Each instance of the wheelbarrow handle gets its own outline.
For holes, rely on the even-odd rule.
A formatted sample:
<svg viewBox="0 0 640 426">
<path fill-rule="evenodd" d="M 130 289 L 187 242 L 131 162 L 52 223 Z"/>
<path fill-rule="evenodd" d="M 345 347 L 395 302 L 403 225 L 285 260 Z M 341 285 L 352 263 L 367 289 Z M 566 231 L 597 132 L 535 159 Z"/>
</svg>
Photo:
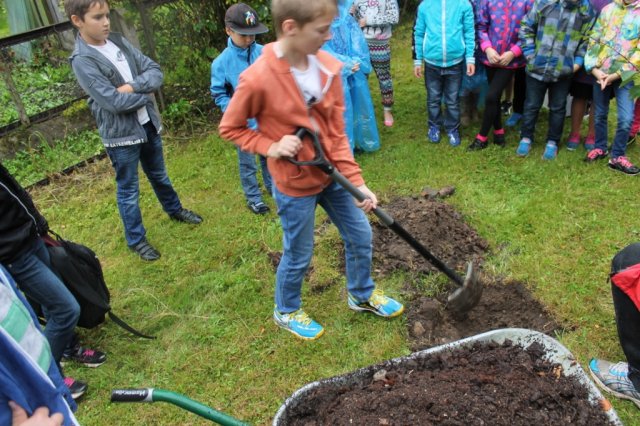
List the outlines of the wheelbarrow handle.
<svg viewBox="0 0 640 426">
<path fill-rule="evenodd" d="M 144 389 L 116 389 L 111 392 L 111 402 L 156 402 L 160 401 L 170 403 L 187 410 L 206 419 L 210 420 L 223 426 L 249 426 L 249 424 L 200 403 L 180 394 L 162 389 L 148 388 Z"/>
<path fill-rule="evenodd" d="M 299 165 L 314 165 L 320 167 L 335 182 L 341 186 L 351 194 L 356 199 L 361 202 L 368 198 L 361 191 L 344 176 L 337 171 L 334 166 L 329 163 L 324 154 L 317 134 L 308 129 L 300 127 L 294 134 L 302 140 L 305 136 L 309 136 L 315 149 L 315 155 L 313 161 L 300 161 L 290 158 L 287 159 L 294 164 Z M 462 287 L 465 284 L 463 278 L 434 255 L 399 224 L 385 211 L 381 207 L 377 207 L 372 210 L 373 214 L 379 218 L 384 225 L 388 227 L 415 249 L 419 253 L 457 284 Z"/>
</svg>

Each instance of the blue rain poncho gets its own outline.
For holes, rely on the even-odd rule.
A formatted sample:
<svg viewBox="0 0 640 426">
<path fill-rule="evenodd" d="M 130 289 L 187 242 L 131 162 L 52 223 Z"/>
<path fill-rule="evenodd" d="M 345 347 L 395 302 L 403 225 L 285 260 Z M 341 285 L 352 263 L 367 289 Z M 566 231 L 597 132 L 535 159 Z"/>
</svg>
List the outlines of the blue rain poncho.
<svg viewBox="0 0 640 426">
<path fill-rule="evenodd" d="M 348 13 L 352 4 L 352 0 L 338 0 L 338 15 L 331 24 L 332 37 L 322 48 L 344 63 L 342 71 L 342 79 L 345 101 L 345 129 L 352 150 L 357 149 L 369 152 L 378 150 L 380 146 L 379 135 L 376 122 L 374 108 L 369 89 L 367 76 L 372 70 L 368 46 L 361 29 L 355 19 Z M 359 70 L 353 74 L 352 69 L 356 64 L 360 64 Z"/>
</svg>

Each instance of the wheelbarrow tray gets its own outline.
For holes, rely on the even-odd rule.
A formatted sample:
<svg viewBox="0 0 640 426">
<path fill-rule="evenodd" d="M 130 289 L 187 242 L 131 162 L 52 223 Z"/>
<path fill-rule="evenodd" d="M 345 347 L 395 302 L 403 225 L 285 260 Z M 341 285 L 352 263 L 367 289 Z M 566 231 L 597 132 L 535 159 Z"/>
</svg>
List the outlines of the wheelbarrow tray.
<svg viewBox="0 0 640 426">
<path fill-rule="evenodd" d="M 588 399 L 593 405 L 597 405 L 604 398 L 600 391 L 581 367 L 569 350 L 556 340 L 542 333 L 533 330 L 514 328 L 507 328 L 491 331 L 413 353 L 407 356 L 396 358 L 373 366 L 365 367 L 349 373 L 309 383 L 296 391 L 281 405 L 273 420 L 273 426 L 286 426 L 289 422 L 289 414 L 291 410 L 301 403 L 317 388 L 321 387 L 327 390 L 335 389 L 337 390 L 346 386 L 361 384 L 371 380 L 372 372 L 381 369 L 391 369 L 402 366 L 410 361 L 429 357 L 442 352 L 449 351 L 470 347 L 477 343 L 491 343 L 502 344 L 507 340 L 511 341 L 514 345 L 526 348 L 536 341 L 546 349 L 542 358 L 548 362 L 560 364 L 563 369 L 563 375 L 567 377 L 575 377 L 588 391 Z M 612 425 L 623 425 L 615 411 L 611 406 L 605 413 Z"/>
</svg>

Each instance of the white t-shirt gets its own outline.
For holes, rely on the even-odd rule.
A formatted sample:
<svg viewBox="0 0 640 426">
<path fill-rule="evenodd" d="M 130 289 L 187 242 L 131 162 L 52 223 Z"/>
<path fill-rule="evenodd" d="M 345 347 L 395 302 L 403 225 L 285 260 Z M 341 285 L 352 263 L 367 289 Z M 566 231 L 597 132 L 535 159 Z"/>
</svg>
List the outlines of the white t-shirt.
<svg viewBox="0 0 640 426">
<path fill-rule="evenodd" d="M 108 59 L 116 68 L 123 78 L 125 82 L 133 81 L 133 78 L 130 66 L 125 56 L 118 46 L 109 40 L 106 40 L 106 44 L 101 46 L 89 45 L 95 49 Z M 151 120 L 150 119 L 146 107 L 142 107 L 137 110 L 137 116 L 139 123 L 143 125 Z"/>
<path fill-rule="evenodd" d="M 312 55 L 308 55 L 308 65 L 307 69 L 303 71 L 293 67 L 290 68 L 296 81 L 302 93 L 307 104 L 313 103 L 320 99 L 322 95 L 322 91 L 320 75 L 320 70 L 317 57 Z"/>
</svg>

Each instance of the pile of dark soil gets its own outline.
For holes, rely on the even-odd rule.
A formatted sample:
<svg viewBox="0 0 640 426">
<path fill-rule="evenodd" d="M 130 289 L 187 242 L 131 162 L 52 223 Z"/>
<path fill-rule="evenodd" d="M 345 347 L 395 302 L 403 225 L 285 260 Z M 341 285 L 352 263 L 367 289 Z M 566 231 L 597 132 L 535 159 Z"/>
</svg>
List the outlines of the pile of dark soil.
<svg viewBox="0 0 640 426">
<path fill-rule="evenodd" d="M 455 316 L 438 300 L 446 300 L 447 293 L 430 298 L 420 294 L 410 281 L 404 288 L 404 295 L 411 347 L 415 351 L 499 328 L 526 328 L 552 335 L 560 326 L 546 311 L 544 307 L 533 297 L 524 284 L 517 282 L 506 282 L 480 273 L 480 279 L 484 285 L 484 292 L 479 304 L 464 317 Z M 466 263 L 474 259 L 480 265 L 489 249 L 488 243 L 472 228 L 465 223 L 461 215 L 450 205 L 425 192 L 423 197 L 408 197 L 396 199 L 383 206 L 401 226 L 437 257 L 458 271 L 464 271 Z M 376 222 L 373 227 L 374 231 L 374 251 L 376 272 L 384 275 L 397 269 L 410 272 L 410 276 L 440 272 L 391 230 Z"/>
<path fill-rule="evenodd" d="M 412 358 L 399 363 L 388 362 L 367 368 L 343 381 L 329 379 L 290 406 L 280 425 L 318 426 L 323 425 L 436 425 L 604 425 L 610 423 L 602 408 L 589 402 L 587 389 L 576 378 L 564 376 L 561 365 L 543 360 L 544 347 L 536 342 L 525 349 L 506 341 L 504 345 L 491 344 L 477 344 L 472 347 L 428 355 L 423 358 Z"/>
</svg>

